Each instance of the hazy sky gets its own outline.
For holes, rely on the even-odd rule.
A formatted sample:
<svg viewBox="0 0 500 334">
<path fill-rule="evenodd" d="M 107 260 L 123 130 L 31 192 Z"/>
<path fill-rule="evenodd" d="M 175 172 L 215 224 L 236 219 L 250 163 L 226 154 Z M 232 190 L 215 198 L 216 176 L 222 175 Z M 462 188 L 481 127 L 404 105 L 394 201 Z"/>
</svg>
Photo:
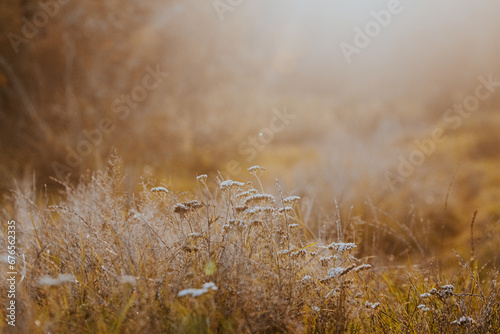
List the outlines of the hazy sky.
<svg viewBox="0 0 500 334">
<path fill-rule="evenodd" d="M 431 1 L 427 0 L 375 1 L 310 1 L 302 0 L 258 1 L 243 1 L 229 10 L 210 8 L 205 8 L 205 16 L 214 29 L 212 35 L 204 31 L 204 36 L 221 44 L 228 34 L 238 34 L 237 43 L 232 39 L 227 40 L 236 49 L 242 49 L 249 61 L 235 57 L 232 61 L 243 68 L 252 62 L 267 74 L 258 84 L 298 85 L 303 90 L 319 90 L 327 93 L 379 95 L 393 97 L 402 94 L 415 94 L 417 98 L 432 97 L 446 90 L 460 89 L 479 74 L 491 73 L 499 68 L 500 34 L 500 2 L 484 0 L 478 1 L 453 0 Z M 347 57 L 341 47 L 342 43 L 358 49 Z M 363 31 L 364 37 L 359 37 L 359 31 Z"/>
</svg>

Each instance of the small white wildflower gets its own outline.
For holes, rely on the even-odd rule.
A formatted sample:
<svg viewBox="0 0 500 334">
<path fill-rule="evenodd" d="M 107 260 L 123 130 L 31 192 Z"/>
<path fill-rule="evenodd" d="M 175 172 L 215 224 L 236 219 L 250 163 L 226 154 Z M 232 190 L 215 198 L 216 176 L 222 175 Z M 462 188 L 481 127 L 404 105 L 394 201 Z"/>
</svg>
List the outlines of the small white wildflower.
<svg viewBox="0 0 500 334">
<path fill-rule="evenodd" d="M 440 297 L 445 298 L 449 297 L 453 295 L 454 286 L 452 285 L 443 285 L 445 286 L 441 286 L 439 291 L 437 293 Z"/>
<path fill-rule="evenodd" d="M 207 180 L 208 176 L 205 174 L 204 174 L 197 176 L 196 179 L 199 183 L 200 182 L 205 183 Z"/>
<path fill-rule="evenodd" d="M 268 207 L 262 207 L 260 208 L 261 212 L 267 213 L 271 213 L 276 210 L 272 207 L 266 206 Z"/>
<path fill-rule="evenodd" d="M 242 192 L 241 192 L 235 196 L 238 198 L 243 198 L 248 197 L 252 195 L 258 194 L 258 191 L 255 189 L 250 189 L 250 190 Z"/>
<path fill-rule="evenodd" d="M 217 290 L 217 288 L 213 282 L 208 282 L 210 283 L 205 283 L 201 289 L 194 289 L 192 288 L 183 290 L 178 293 L 179 298 L 180 297 L 190 295 L 193 297 L 197 297 L 202 295 L 206 293 L 210 290 Z"/>
<path fill-rule="evenodd" d="M 320 312 L 320 308 L 316 306 L 313 306 L 312 309 L 314 311 L 317 313 Z"/>
<path fill-rule="evenodd" d="M 291 253 L 290 255 L 292 258 L 305 257 L 307 256 L 307 251 L 304 249 L 300 249 L 296 251 Z"/>
<path fill-rule="evenodd" d="M 261 176 L 265 170 L 266 169 L 260 166 L 256 165 L 249 168 L 248 167 L 248 172 L 253 175 L 257 177 Z"/>
<path fill-rule="evenodd" d="M 428 311 L 430 310 L 426 305 L 422 304 L 421 304 L 416 307 L 422 311 Z"/>
<path fill-rule="evenodd" d="M 431 294 L 429 293 L 424 293 L 420 295 L 420 298 L 427 298 L 431 296 Z"/>
<path fill-rule="evenodd" d="M 45 276 L 41 277 L 38 281 L 38 285 L 43 286 L 55 286 L 66 283 L 78 283 L 74 275 L 68 274 L 62 274 L 55 278 L 53 278 L 49 276 Z"/>
<path fill-rule="evenodd" d="M 270 207 L 264 207 L 256 206 L 258 207 L 254 207 L 248 208 L 245 212 L 248 214 L 256 214 L 261 212 L 270 213 L 274 211 L 274 208 Z"/>
<path fill-rule="evenodd" d="M 350 251 L 351 250 L 357 247 L 358 246 L 354 243 L 341 243 L 343 242 L 335 243 L 335 242 L 327 246 L 328 249 L 337 251 L 338 252 Z"/>
<path fill-rule="evenodd" d="M 329 277 L 334 278 L 338 276 L 340 274 L 346 269 L 341 267 L 337 267 L 335 268 L 330 268 L 328 271 L 328 273 Z"/>
<path fill-rule="evenodd" d="M 291 250 L 289 249 L 284 250 L 280 251 L 276 254 L 278 254 L 278 256 L 282 256 L 287 254 L 291 252 Z"/>
<path fill-rule="evenodd" d="M 298 196 L 290 196 L 283 199 L 284 205 L 292 205 L 296 203 L 300 200 L 300 197 Z"/>
<path fill-rule="evenodd" d="M 304 283 L 309 282 L 311 280 L 311 276 L 309 275 L 305 275 L 302 279 L 301 281 Z"/>
<path fill-rule="evenodd" d="M 161 187 L 161 186 L 159 187 L 155 187 L 151 189 L 151 192 L 162 192 L 169 193 L 169 192 L 165 187 Z"/>
<path fill-rule="evenodd" d="M 338 257 L 334 256 L 330 256 L 328 257 L 324 257 L 319 259 L 320 264 L 323 266 L 327 266 L 330 261 L 335 259 Z"/>
<path fill-rule="evenodd" d="M 245 205 L 249 205 L 250 203 L 254 203 L 258 202 L 268 204 L 274 204 L 275 202 L 274 198 L 272 195 L 268 194 L 255 194 L 245 199 L 244 203 Z"/>
<path fill-rule="evenodd" d="M 368 308 L 376 309 L 378 308 L 380 304 L 379 302 L 373 303 L 371 303 L 367 301 L 366 303 L 365 301 L 365 306 Z"/>
<path fill-rule="evenodd" d="M 242 187 L 245 185 L 244 183 L 231 180 L 227 180 L 220 183 L 220 189 L 225 190 L 230 190 L 233 186 L 238 187 Z"/>
<path fill-rule="evenodd" d="M 289 213 L 293 212 L 293 208 L 288 206 L 281 208 L 277 211 L 280 213 L 284 213 L 285 212 Z"/>
<path fill-rule="evenodd" d="M 262 167 L 256 165 L 254 166 L 253 166 L 249 168 L 248 169 L 249 172 L 252 172 L 258 169 L 261 169 Z"/>
<path fill-rule="evenodd" d="M 194 297 L 197 297 L 202 295 L 208 292 L 208 290 L 204 289 L 197 289 L 189 288 L 191 289 L 186 289 L 179 292 L 178 295 L 180 297 L 190 295 Z"/>
<path fill-rule="evenodd" d="M 463 316 L 459 319 L 451 322 L 451 324 L 456 324 L 460 325 L 470 323 L 468 324 L 472 324 L 476 323 L 476 321 L 469 317 Z"/>
</svg>

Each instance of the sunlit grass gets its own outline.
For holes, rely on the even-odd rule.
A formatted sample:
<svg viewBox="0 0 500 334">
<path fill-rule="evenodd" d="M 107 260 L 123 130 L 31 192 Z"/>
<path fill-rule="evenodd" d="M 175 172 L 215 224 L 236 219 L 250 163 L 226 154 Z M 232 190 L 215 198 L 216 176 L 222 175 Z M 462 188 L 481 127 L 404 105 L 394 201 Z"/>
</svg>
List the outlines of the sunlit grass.
<svg viewBox="0 0 500 334">
<path fill-rule="evenodd" d="M 97 332 L 101 333 L 144 332 L 198 333 L 203 332 L 246 332 L 327 333 L 418 332 L 480 333 L 493 332 L 500 325 L 498 273 L 482 267 L 486 263 L 480 258 L 469 262 L 455 256 L 455 267 L 442 270 L 432 258 L 417 264 L 410 260 L 404 265 L 381 265 L 356 255 L 359 247 L 371 240 L 354 239 L 362 224 L 345 228 L 352 220 L 335 219 L 334 232 L 320 237 L 302 221 L 304 208 L 294 194 L 283 193 L 278 183 L 269 195 L 261 187 L 262 168 L 254 167 L 244 183 L 201 175 L 195 181 L 195 192 L 174 193 L 152 180 L 143 182 L 140 194 L 132 196 L 125 194 L 119 159 L 114 158 L 105 171 L 95 172 L 75 186 L 67 185 L 57 200 L 38 196 L 26 189 L 20 189 L 13 194 L 11 216 L 18 217 L 19 247 L 26 260 L 18 259 L 18 266 L 25 267 L 22 283 L 18 284 L 19 308 L 18 328 L 25 332 Z M 478 251 L 487 245 L 477 245 Z"/>
</svg>

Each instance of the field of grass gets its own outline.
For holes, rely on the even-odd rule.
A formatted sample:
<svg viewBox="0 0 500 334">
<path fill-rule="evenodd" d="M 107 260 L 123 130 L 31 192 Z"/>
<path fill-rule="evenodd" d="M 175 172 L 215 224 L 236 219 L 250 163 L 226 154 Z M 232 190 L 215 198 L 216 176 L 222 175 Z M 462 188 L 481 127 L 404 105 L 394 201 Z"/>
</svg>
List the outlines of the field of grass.
<svg viewBox="0 0 500 334">
<path fill-rule="evenodd" d="M 304 220 L 306 209 L 299 197 L 283 191 L 278 181 L 269 189 L 264 189 L 261 180 L 266 173 L 262 167 L 251 168 L 245 180 L 224 180 L 218 175 L 199 175 L 191 192 L 173 192 L 152 180 L 143 180 L 140 193 L 134 195 L 124 191 L 121 160 L 114 156 L 105 169 L 89 174 L 76 185 L 63 184 L 60 194 L 48 194 L 33 188 L 29 183 L 19 184 L 2 213 L 2 246 L 7 245 L 8 223 L 15 216 L 18 252 L 16 268 L 19 273 L 16 294 L 16 328 L 7 328 L 7 309 L 2 307 L 1 327 L 9 332 L 30 333 L 315 333 L 497 333 L 500 326 L 500 288 L 497 282 L 499 274 L 486 259 L 474 255 L 490 245 L 472 241 L 458 253 L 451 249 L 444 250 L 455 258 L 454 265 L 442 268 L 435 257 L 415 262 L 408 257 L 406 263 L 382 263 L 371 256 L 365 244 L 373 242 L 360 237 L 367 222 L 352 213 L 344 217 L 337 207 L 335 215 L 321 222 L 329 233 L 312 229 Z M 0 297 L 2 306 L 8 303 L 4 292 Z M 2 265 L 7 266 L 5 256 Z"/>
</svg>

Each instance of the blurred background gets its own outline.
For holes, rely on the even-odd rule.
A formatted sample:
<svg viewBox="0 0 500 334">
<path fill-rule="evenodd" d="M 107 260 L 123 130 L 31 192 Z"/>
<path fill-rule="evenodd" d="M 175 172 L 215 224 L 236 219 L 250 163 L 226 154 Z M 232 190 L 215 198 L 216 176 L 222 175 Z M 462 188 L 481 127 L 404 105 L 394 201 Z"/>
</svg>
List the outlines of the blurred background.
<svg viewBox="0 0 500 334">
<path fill-rule="evenodd" d="M 214 182 L 218 170 L 226 178 L 241 181 L 252 180 L 245 169 L 256 164 L 267 168 L 264 181 L 269 192 L 276 192 L 275 176 L 286 194 L 302 196 L 302 214 L 314 233 L 328 237 L 340 211 L 346 233 L 350 230 L 367 251 L 391 260 L 406 260 L 409 253 L 424 259 L 451 247 L 467 249 L 470 242 L 470 222 L 476 209 L 477 242 L 497 239 L 500 214 L 500 93 L 494 84 L 480 91 L 490 93 L 467 117 L 447 110 L 475 95 L 478 86 L 486 80 L 500 83 L 500 3 L 492 0 L 468 1 L 330 1 L 280 0 L 226 1 L 102 1 L 11 0 L 0 3 L 0 191 L 4 199 L 19 179 L 34 179 L 38 188 L 56 192 L 60 186 L 52 177 L 74 183 L 86 172 L 104 167 L 113 149 L 122 158 L 126 191 L 133 193 L 142 178 L 151 178 L 173 190 L 193 190 L 196 175 L 208 173 Z M 444 129 L 444 138 L 407 174 L 397 170 L 419 149 L 414 140 L 427 141 L 435 129 Z M 500 265 L 498 250 L 487 248 L 481 253 Z"/>
</svg>

